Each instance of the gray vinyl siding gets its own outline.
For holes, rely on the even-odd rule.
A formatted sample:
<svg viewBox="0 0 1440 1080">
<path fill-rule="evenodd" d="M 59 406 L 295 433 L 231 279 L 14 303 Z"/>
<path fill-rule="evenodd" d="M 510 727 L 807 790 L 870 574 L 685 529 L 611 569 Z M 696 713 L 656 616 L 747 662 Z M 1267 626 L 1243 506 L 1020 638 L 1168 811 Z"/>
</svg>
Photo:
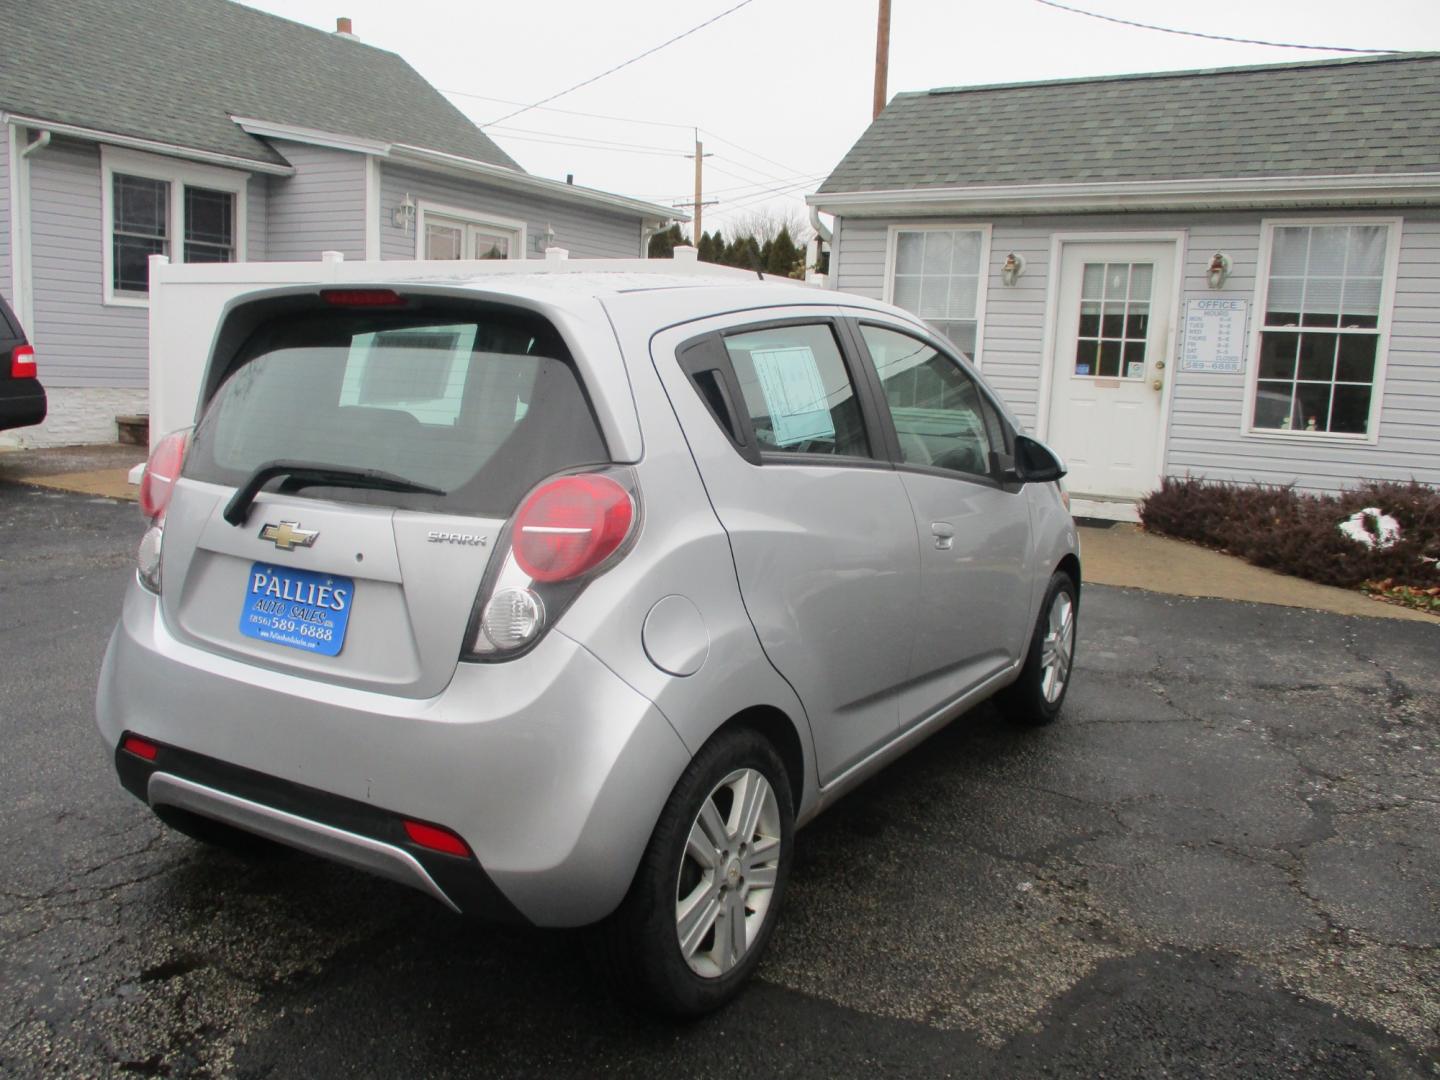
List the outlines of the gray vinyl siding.
<svg viewBox="0 0 1440 1080">
<path fill-rule="evenodd" d="M 246 261 L 263 261 L 267 260 L 269 199 L 267 177 L 253 173 L 247 182 L 246 203 Z"/>
<path fill-rule="evenodd" d="M 1179 371 L 1175 356 L 1167 367 L 1174 382 L 1163 470 L 1167 475 L 1190 475 L 1242 482 L 1294 484 L 1309 490 L 1333 490 L 1369 479 L 1440 483 L 1440 211 L 1310 212 L 1303 211 L 1004 218 L 992 220 L 988 293 L 978 357 L 986 377 L 1026 426 L 1033 426 L 1038 413 L 1052 239 L 1055 232 L 1112 233 L 1119 240 L 1128 232 L 1160 230 L 1187 234 L 1180 303 L 1192 298 L 1235 298 L 1253 305 L 1262 218 L 1321 216 L 1403 218 L 1398 275 L 1377 443 L 1255 438 L 1242 431 L 1246 382 L 1253 359 L 1247 355 L 1247 373 L 1230 375 Z M 836 288 L 880 299 L 885 289 L 888 226 L 916 222 L 854 218 L 836 219 Z M 1233 259 L 1231 275 L 1221 291 L 1210 290 L 1206 277 L 1209 258 L 1221 250 Z M 998 269 L 1012 250 L 1026 259 L 1025 272 L 1014 287 L 1001 286 Z"/>
<path fill-rule="evenodd" d="M 364 258 L 365 210 L 365 158 L 363 154 L 288 142 L 277 141 L 274 146 L 298 170 L 294 176 L 268 178 L 268 223 L 263 256 L 268 261 L 318 261 L 323 250 L 341 251 L 348 260 Z"/>
<path fill-rule="evenodd" d="M 103 252 L 100 154 L 98 146 L 56 139 L 50 146 L 30 156 L 31 268 L 34 326 L 27 328 L 43 357 L 46 386 L 69 387 L 146 387 L 148 314 L 147 308 L 108 306 L 102 303 Z"/>
<path fill-rule="evenodd" d="M 10 164 L 9 160 L 10 128 L 8 124 L 0 123 L 0 292 L 13 304 L 16 298 L 12 295 L 13 289 L 11 246 Z"/>
<path fill-rule="evenodd" d="M 542 253 L 547 225 L 554 229 L 556 246 L 567 249 L 574 258 L 639 257 L 641 218 L 579 207 L 556 200 L 536 197 L 487 186 L 482 182 L 381 163 L 381 257 L 385 259 L 415 259 L 417 248 L 415 229 L 394 226 L 393 212 L 407 193 L 416 204 L 422 201 L 527 223 L 527 258 L 538 257 Z"/>
</svg>

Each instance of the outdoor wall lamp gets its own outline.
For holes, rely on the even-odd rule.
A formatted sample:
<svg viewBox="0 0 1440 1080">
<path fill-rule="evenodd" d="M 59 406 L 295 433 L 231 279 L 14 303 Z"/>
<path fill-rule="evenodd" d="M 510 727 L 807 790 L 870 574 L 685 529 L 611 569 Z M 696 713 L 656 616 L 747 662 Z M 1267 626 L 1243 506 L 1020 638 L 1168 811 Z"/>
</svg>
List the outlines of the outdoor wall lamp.
<svg viewBox="0 0 1440 1080">
<path fill-rule="evenodd" d="M 1026 261 L 1023 255 L 1010 252 L 1002 265 L 1000 273 L 1002 284 L 1008 287 L 1013 287 L 1025 271 Z"/>
<path fill-rule="evenodd" d="M 404 196 L 400 204 L 395 207 L 392 212 L 392 223 L 397 227 L 403 228 L 408 234 L 414 226 L 416 215 L 416 206 L 411 194 L 407 192 Z"/>
<path fill-rule="evenodd" d="M 547 223 L 543 236 L 542 243 L 542 252 L 554 246 L 556 238 L 556 233 L 552 224 Z"/>
<path fill-rule="evenodd" d="M 1230 273 L 1232 264 L 1231 257 L 1224 253 L 1216 252 L 1211 259 L 1207 272 L 1208 285 L 1212 289 L 1219 289 L 1223 287 Z"/>
</svg>

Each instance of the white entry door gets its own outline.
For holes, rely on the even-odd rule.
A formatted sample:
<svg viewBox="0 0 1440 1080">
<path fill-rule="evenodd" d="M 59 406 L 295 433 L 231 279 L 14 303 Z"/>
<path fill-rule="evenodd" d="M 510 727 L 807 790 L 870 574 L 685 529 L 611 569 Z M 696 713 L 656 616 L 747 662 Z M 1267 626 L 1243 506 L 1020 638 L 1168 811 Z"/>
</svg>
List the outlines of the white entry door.
<svg viewBox="0 0 1440 1080">
<path fill-rule="evenodd" d="M 1158 486 L 1160 463 L 1159 433 L 1165 381 L 1169 378 L 1167 344 L 1173 320 L 1176 245 L 1168 242 L 1064 243 L 1061 254 L 1055 353 L 1051 358 L 1052 372 L 1047 442 L 1062 455 L 1070 472 L 1066 484 L 1074 495 L 1118 499 L 1137 499 Z"/>
</svg>

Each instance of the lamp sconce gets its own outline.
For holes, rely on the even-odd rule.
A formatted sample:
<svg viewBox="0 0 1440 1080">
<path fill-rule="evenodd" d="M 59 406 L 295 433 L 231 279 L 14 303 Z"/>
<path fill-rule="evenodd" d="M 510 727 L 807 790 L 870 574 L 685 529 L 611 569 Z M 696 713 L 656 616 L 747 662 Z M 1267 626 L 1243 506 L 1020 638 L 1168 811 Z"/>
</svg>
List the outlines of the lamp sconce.
<svg viewBox="0 0 1440 1080">
<path fill-rule="evenodd" d="M 1230 275 L 1232 264 L 1231 256 L 1217 251 L 1212 257 L 1207 272 L 1208 285 L 1212 289 L 1221 289 Z"/>
<path fill-rule="evenodd" d="M 552 224 L 547 223 L 541 238 L 541 251 L 542 253 L 555 246 L 556 234 Z"/>
<path fill-rule="evenodd" d="M 1000 274 L 1002 284 L 1008 287 L 1013 287 L 1025 271 L 1026 261 L 1023 256 L 1010 251 L 1001 267 Z"/>
<path fill-rule="evenodd" d="M 392 224 L 403 229 L 409 234 L 414 226 L 416 218 L 416 205 L 410 193 L 407 192 L 400 203 L 392 210 Z"/>
</svg>

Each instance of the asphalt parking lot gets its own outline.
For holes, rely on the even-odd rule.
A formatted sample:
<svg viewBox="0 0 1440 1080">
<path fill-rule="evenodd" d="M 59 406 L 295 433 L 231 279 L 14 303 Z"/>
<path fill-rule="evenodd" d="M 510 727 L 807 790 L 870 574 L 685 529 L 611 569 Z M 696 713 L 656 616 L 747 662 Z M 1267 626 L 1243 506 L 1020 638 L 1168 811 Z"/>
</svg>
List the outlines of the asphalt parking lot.
<svg viewBox="0 0 1440 1080">
<path fill-rule="evenodd" d="M 788 906 L 757 984 L 730 1010 L 681 1027 L 634 1015 L 604 996 L 574 935 L 503 931 L 463 923 L 420 894 L 297 855 L 246 861 L 165 832 L 116 782 L 91 720 L 95 678 L 141 529 L 134 506 L 0 485 L 0 986 L 0 1073 L 9 1076 L 1002 1076 L 1438 1076 L 1440 1051 L 1440 626 L 1090 586 L 1083 595 L 1077 676 L 1061 722 L 1043 731 L 1011 731 L 982 706 L 800 833 Z"/>
</svg>

